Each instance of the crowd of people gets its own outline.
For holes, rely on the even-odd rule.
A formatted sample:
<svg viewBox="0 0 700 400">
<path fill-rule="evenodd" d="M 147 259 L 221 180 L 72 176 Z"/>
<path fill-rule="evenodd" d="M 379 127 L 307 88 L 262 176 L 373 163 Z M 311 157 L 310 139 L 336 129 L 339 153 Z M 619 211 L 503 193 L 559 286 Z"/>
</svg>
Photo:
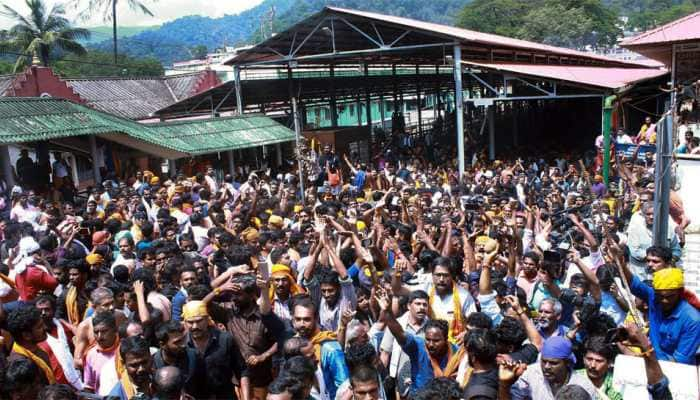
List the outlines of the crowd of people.
<svg viewBox="0 0 700 400">
<path fill-rule="evenodd" d="M 17 186 L 10 191 L 0 225 L 0 329 L 0 391 L 6 399 L 370 399 L 624 399 L 611 379 L 618 354 L 642 358 L 650 399 L 672 399 L 660 361 L 697 365 L 700 342 L 700 300 L 685 287 L 681 259 L 688 220 L 676 193 L 672 194 L 668 246 L 653 245 L 654 157 L 614 159 L 613 180 L 606 186 L 595 162 L 566 156 L 488 159 L 477 155 L 463 177 L 456 172 L 450 152 L 433 149 L 429 162 L 420 146 L 389 146 L 366 162 L 335 152 L 326 144 L 315 159 L 317 172 L 302 190 L 294 171 L 258 171 L 217 181 L 211 168 L 204 175 L 164 177 L 146 170 L 125 181 L 109 180 L 69 200 L 53 201 L 53 196 Z M 63 169 L 53 175 L 69 176 Z"/>
</svg>

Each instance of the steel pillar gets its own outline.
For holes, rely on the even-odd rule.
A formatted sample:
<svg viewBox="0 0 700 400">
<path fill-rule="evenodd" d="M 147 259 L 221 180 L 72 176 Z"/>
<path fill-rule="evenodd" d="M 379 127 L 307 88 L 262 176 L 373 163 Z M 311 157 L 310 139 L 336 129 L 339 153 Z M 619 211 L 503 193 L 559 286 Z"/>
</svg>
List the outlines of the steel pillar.
<svg viewBox="0 0 700 400">
<path fill-rule="evenodd" d="M 332 64 L 330 67 L 330 93 L 331 122 L 332 127 L 338 127 L 338 119 L 337 106 L 335 90 L 334 67 Z"/>
<path fill-rule="evenodd" d="M 295 136 L 296 146 L 297 152 L 300 144 L 301 136 L 301 123 L 300 123 L 298 110 L 296 97 L 292 97 L 292 109 L 293 113 Z M 303 169 L 303 162 L 301 161 L 301 157 L 297 157 L 298 159 L 298 175 L 300 186 L 302 204 L 305 200 L 304 178 Z"/>
<path fill-rule="evenodd" d="M 227 150 L 226 153 L 227 160 L 229 173 L 231 176 L 235 178 L 235 170 L 234 155 L 233 150 Z"/>
<path fill-rule="evenodd" d="M 489 158 L 491 160 L 495 160 L 496 157 L 495 152 L 495 105 L 488 105 L 488 113 L 489 135 L 489 144 L 488 142 Z"/>
<path fill-rule="evenodd" d="M 455 44 L 453 50 L 455 92 L 455 114 L 456 118 L 457 140 L 458 163 L 459 175 L 459 181 L 462 182 L 465 169 L 464 133 L 462 86 L 461 48 L 459 44 Z"/>
<path fill-rule="evenodd" d="M 671 176 L 672 172 L 670 168 L 672 162 L 673 152 L 673 110 L 656 126 L 662 129 L 657 134 L 657 152 L 655 174 L 654 215 L 653 230 L 653 243 L 657 246 L 669 246 L 668 230 L 669 206 L 669 200 L 671 185 Z M 670 107 L 668 103 L 666 109 Z"/>
<path fill-rule="evenodd" d="M 237 108 L 238 115 L 243 115 L 243 104 L 241 84 L 240 70 L 240 66 L 235 66 L 234 69 L 235 92 L 236 96 Z"/>
</svg>

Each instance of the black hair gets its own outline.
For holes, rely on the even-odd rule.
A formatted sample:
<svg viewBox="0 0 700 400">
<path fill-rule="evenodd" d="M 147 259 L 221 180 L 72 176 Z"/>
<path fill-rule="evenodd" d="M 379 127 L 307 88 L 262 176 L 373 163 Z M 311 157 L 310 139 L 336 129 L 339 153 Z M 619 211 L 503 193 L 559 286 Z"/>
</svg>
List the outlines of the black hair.
<svg viewBox="0 0 700 400">
<path fill-rule="evenodd" d="M 658 246 L 654 245 L 647 248 L 646 251 L 646 255 L 650 255 L 658 257 L 662 259 L 667 264 L 672 262 L 673 257 L 672 252 L 670 248 L 666 246 Z"/>
<path fill-rule="evenodd" d="M 435 272 L 434 271 L 437 266 L 441 266 L 447 268 L 453 280 L 457 280 L 456 279 L 459 273 L 458 269 L 454 262 L 453 262 L 451 258 L 445 257 L 439 257 L 434 259 L 431 265 L 431 271 Z"/>
<path fill-rule="evenodd" d="M 256 282 L 256 278 L 251 275 L 240 275 L 234 278 L 234 282 L 240 286 L 240 290 L 245 293 L 254 295 L 258 293 L 259 289 Z"/>
<path fill-rule="evenodd" d="M 483 364 L 489 365 L 494 363 L 496 358 L 497 353 L 496 338 L 492 331 L 485 329 L 471 329 L 465 339 L 464 345 L 471 358 L 477 360 Z"/>
<path fill-rule="evenodd" d="M 15 340 L 21 339 L 23 333 L 31 332 L 32 328 L 41 320 L 41 311 L 32 305 L 24 305 L 10 312 L 7 318 L 6 327 L 7 329 Z"/>
<path fill-rule="evenodd" d="M 11 361 L 4 372 L 4 380 L 2 390 L 9 395 L 16 391 L 25 390 L 35 385 L 36 379 L 41 373 L 37 365 L 28 358 L 21 357 Z"/>
<path fill-rule="evenodd" d="M 34 304 L 42 303 L 46 302 L 50 303 L 55 312 L 56 308 L 57 300 L 55 296 L 51 294 L 41 294 L 34 300 Z"/>
<path fill-rule="evenodd" d="M 181 323 L 175 320 L 171 320 L 164 323 L 160 324 L 157 328 L 155 332 L 155 337 L 159 343 L 164 343 L 168 341 L 170 333 L 178 333 L 183 332 L 183 327 Z"/>
<path fill-rule="evenodd" d="M 37 399 L 48 400 L 78 400 L 78 397 L 72 387 L 66 384 L 54 384 L 45 386 L 40 390 L 38 394 Z"/>
<path fill-rule="evenodd" d="M 495 328 L 496 342 L 505 346 L 512 346 L 517 349 L 527 337 L 524 329 L 520 321 L 511 317 L 504 317 L 500 324 Z"/>
<path fill-rule="evenodd" d="M 126 354 L 137 355 L 147 355 L 150 357 L 149 345 L 146 339 L 140 336 L 133 336 L 131 337 L 127 337 L 121 340 L 119 348 L 120 357 L 124 360 L 126 360 Z"/>
<path fill-rule="evenodd" d="M 557 393 L 554 400 L 590 400 L 591 398 L 590 394 L 582 387 L 578 385 L 573 384 L 569 384 L 561 388 Z"/>
<path fill-rule="evenodd" d="M 355 343 L 345 348 L 345 358 L 349 371 L 352 373 L 355 368 L 365 365 L 372 365 L 376 357 L 376 352 L 371 343 L 365 343 L 363 344 Z"/>
<path fill-rule="evenodd" d="M 211 293 L 211 289 L 208 285 L 200 284 L 191 285 L 187 290 L 188 295 L 191 300 L 201 300 L 205 298 L 207 294 Z"/>
<path fill-rule="evenodd" d="M 417 299 L 429 300 L 429 296 L 425 291 L 421 290 L 416 290 L 409 293 L 407 303 L 409 304 L 416 300 Z"/>
<path fill-rule="evenodd" d="M 447 339 L 449 330 L 449 325 L 447 321 L 439 319 L 430 319 L 426 324 L 425 329 L 426 333 L 428 329 L 435 328 L 440 330 L 443 332 L 443 336 Z"/>
<path fill-rule="evenodd" d="M 102 324 L 104 324 L 113 329 L 117 331 L 117 324 L 116 319 L 112 311 L 103 311 L 95 314 L 93 318 L 92 323 L 93 327 Z"/>
<path fill-rule="evenodd" d="M 127 266 L 120 264 L 115 266 L 114 265 L 113 272 L 114 280 L 120 283 L 127 284 L 129 281 L 129 270 Z"/>
<path fill-rule="evenodd" d="M 586 341 L 584 345 L 586 352 L 590 352 L 598 354 L 602 356 L 609 362 L 613 362 L 617 352 L 610 343 L 606 343 L 604 336 L 590 336 Z"/>
<path fill-rule="evenodd" d="M 491 318 L 486 314 L 482 312 L 472 312 L 466 319 L 466 325 L 472 328 L 485 329 L 491 329 L 493 323 Z"/>
<path fill-rule="evenodd" d="M 155 290 L 156 288 L 156 283 L 154 273 L 152 270 L 145 268 L 141 268 L 135 270 L 132 277 L 132 282 L 141 281 L 144 286 L 144 292 L 147 294 Z"/>
<path fill-rule="evenodd" d="M 540 257 L 537 253 L 530 251 L 525 253 L 524 253 L 522 258 L 529 258 L 534 261 L 535 264 L 539 265 L 540 261 Z"/>
<path fill-rule="evenodd" d="M 277 264 L 278 262 L 283 256 L 287 251 L 287 249 L 285 248 L 274 248 L 270 253 L 270 259 L 273 264 Z"/>
<path fill-rule="evenodd" d="M 269 394 L 281 394 L 288 392 L 292 399 L 301 399 L 304 388 L 303 382 L 298 379 L 297 377 L 287 373 L 282 373 L 271 382 L 267 389 Z"/>
<path fill-rule="evenodd" d="M 339 286 L 340 284 L 339 278 L 339 274 L 334 270 L 330 268 L 320 268 L 316 270 L 318 275 L 318 280 L 320 284 L 329 284 Z"/>
<path fill-rule="evenodd" d="M 418 260 L 418 266 L 425 271 L 431 271 L 432 262 L 436 259 L 440 257 L 440 254 L 435 251 L 431 250 L 423 250 L 419 253 Z"/>
<path fill-rule="evenodd" d="M 339 257 L 346 268 L 349 268 L 354 262 L 356 258 L 355 254 L 356 256 L 355 249 L 351 248 L 347 247 L 349 248 L 344 248 L 340 250 L 339 255 Z"/>
<path fill-rule="evenodd" d="M 354 382 L 373 382 L 378 383 L 379 377 L 376 369 L 368 364 L 359 364 L 354 368 L 350 370 L 350 377 L 351 385 L 353 381 Z"/>
</svg>

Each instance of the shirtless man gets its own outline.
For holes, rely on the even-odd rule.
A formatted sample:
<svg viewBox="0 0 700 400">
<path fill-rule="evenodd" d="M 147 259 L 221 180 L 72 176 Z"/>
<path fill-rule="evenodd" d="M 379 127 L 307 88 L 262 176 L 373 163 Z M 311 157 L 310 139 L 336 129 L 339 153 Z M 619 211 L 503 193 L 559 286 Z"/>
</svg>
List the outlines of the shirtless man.
<svg viewBox="0 0 700 400">
<path fill-rule="evenodd" d="M 91 345 L 95 343 L 95 339 L 92 322 L 92 316 L 82 321 L 78 326 L 74 340 L 75 344 L 74 357 L 74 364 L 76 368 L 82 368 L 84 357 Z M 108 288 L 104 287 L 100 287 L 92 291 L 90 298 L 92 306 L 94 311 L 93 315 L 103 311 L 110 311 L 114 312 L 115 318 L 118 326 L 128 319 L 122 311 L 114 309 L 114 293 Z"/>
</svg>

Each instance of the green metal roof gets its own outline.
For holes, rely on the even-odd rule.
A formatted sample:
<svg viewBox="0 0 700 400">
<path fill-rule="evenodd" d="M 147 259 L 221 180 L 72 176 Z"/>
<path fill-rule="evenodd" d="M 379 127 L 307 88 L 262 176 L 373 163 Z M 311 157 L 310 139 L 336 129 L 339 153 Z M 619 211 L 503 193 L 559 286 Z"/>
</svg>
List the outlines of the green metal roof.
<svg viewBox="0 0 700 400">
<path fill-rule="evenodd" d="M 176 122 L 167 122 L 149 125 L 151 132 L 161 140 L 168 142 L 173 140 L 182 142 L 182 146 L 187 146 L 187 152 L 192 155 L 204 154 L 234 149 L 238 149 L 291 141 L 295 139 L 295 135 L 293 131 L 271 119 L 261 115 L 245 115 L 240 117 L 227 117 L 202 120 L 195 120 Z"/>
<path fill-rule="evenodd" d="M 74 136 L 97 135 L 110 139 L 126 139 L 128 145 L 135 147 L 141 142 L 162 148 L 171 157 L 193 156 L 221 151 L 239 149 L 294 140 L 294 132 L 282 125 L 267 117 L 256 115 L 151 124 L 143 124 L 99 111 L 63 99 L 53 98 L 31 98 L 7 97 L 0 99 L 0 144 L 7 144 L 45 140 Z"/>
</svg>

